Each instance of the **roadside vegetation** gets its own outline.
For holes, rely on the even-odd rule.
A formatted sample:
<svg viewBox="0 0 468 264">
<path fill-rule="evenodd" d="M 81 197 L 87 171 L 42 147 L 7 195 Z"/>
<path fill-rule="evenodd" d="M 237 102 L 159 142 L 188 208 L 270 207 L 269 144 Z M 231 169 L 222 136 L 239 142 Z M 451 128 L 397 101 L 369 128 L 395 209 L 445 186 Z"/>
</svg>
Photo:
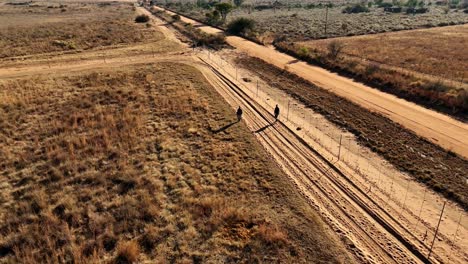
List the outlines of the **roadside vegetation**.
<svg viewBox="0 0 468 264">
<path fill-rule="evenodd" d="M 212 132 L 235 121 L 235 114 L 222 101 L 200 72 L 191 66 L 174 63 L 162 63 L 152 65 L 68 74 L 63 76 L 52 75 L 13 80 L 5 80 L 0 83 L 0 164 L 1 171 L 0 214 L 0 263 L 59 263 L 63 262 L 86 263 L 97 262 L 118 263 L 153 262 L 277 262 L 286 260 L 296 263 L 324 262 L 339 263 L 352 261 L 325 231 L 322 221 L 305 202 L 252 136 L 249 130 L 240 123 L 218 133 Z"/>
<path fill-rule="evenodd" d="M 155 41 L 163 38 L 162 34 L 143 24 L 135 23 L 136 12 L 133 5 L 126 3 L 111 2 L 98 4 L 88 3 L 69 3 L 66 7 L 62 5 L 65 11 L 61 11 L 54 8 L 49 8 L 50 4 L 46 2 L 35 3 L 31 2 L 24 5 L 6 6 L 0 6 L 0 12 L 5 12 L 0 17 L 0 55 L 0 59 L 6 59 L 21 56 L 29 56 L 40 53 L 59 52 L 76 52 L 115 45 L 125 45 L 137 43 Z M 18 25 L 14 26 L 14 21 L 18 21 Z"/>
</svg>

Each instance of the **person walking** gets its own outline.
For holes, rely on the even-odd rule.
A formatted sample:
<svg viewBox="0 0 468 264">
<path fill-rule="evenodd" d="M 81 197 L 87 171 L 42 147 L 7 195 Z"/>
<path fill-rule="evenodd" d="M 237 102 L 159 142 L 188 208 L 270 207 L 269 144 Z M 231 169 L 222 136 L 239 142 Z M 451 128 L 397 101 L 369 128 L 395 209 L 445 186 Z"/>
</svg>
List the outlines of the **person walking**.
<svg viewBox="0 0 468 264">
<path fill-rule="evenodd" d="M 277 120 L 280 112 L 280 110 L 277 104 L 276 105 L 276 106 L 274 110 L 274 112 L 275 122 Z"/>
<path fill-rule="evenodd" d="M 237 115 L 237 122 L 240 122 L 242 117 L 243 112 L 240 106 L 239 106 L 236 113 Z"/>
</svg>

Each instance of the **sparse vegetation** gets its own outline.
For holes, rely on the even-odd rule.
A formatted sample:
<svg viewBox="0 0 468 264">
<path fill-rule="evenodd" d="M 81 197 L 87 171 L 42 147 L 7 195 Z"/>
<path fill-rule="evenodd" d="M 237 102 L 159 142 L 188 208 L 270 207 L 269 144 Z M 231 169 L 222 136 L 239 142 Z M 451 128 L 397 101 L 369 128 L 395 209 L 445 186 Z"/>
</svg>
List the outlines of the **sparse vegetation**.
<svg viewBox="0 0 468 264">
<path fill-rule="evenodd" d="M 225 34 L 209 34 L 204 32 L 198 28 L 193 27 L 191 24 L 181 22 L 173 19 L 173 16 L 169 16 L 167 13 L 160 11 L 153 11 L 153 14 L 166 21 L 171 23 L 176 29 L 187 37 L 192 41 L 194 46 L 205 46 L 217 49 L 221 48 L 227 45 L 225 41 Z"/>
</svg>

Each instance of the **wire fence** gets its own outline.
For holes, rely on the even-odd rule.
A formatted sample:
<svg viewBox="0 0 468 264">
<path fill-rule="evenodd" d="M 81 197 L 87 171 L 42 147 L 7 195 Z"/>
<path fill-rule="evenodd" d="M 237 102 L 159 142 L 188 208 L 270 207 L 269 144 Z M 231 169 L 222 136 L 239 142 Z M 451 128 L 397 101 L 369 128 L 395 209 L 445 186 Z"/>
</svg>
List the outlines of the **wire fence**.
<svg viewBox="0 0 468 264">
<path fill-rule="evenodd" d="M 199 56 L 208 61 L 225 75 L 230 77 L 252 99 L 267 109 L 271 109 L 272 116 L 274 107 L 278 105 L 281 110 L 279 119 L 323 156 L 349 176 L 354 184 L 359 185 L 366 194 L 386 209 L 389 214 L 400 221 L 404 222 L 408 229 L 428 247 L 435 237 L 447 241 L 454 248 L 460 236 L 460 228 L 464 212 L 460 211 L 460 219 L 456 225 L 443 225 L 437 230 L 438 220 L 444 216 L 434 212 L 433 205 L 430 209 L 427 200 L 427 190 L 419 184 L 411 180 L 410 177 L 399 172 L 386 162 L 380 159 L 368 149 L 359 145 L 351 133 L 336 128 L 323 117 L 277 89 L 271 87 L 251 73 L 239 68 L 222 57 L 205 49 L 201 49 L 197 52 Z M 423 217 L 423 213 L 428 209 L 432 210 L 431 218 Z M 440 201 L 440 213 L 443 213 L 443 205 Z"/>
</svg>

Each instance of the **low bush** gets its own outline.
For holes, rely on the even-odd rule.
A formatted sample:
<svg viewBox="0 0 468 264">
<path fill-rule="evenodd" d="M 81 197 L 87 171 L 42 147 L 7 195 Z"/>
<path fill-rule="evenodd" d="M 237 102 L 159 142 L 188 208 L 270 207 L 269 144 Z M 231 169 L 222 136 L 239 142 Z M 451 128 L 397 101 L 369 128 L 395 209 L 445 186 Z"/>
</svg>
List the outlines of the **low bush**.
<svg viewBox="0 0 468 264">
<path fill-rule="evenodd" d="M 138 23 L 144 23 L 149 22 L 150 18 L 148 15 L 144 14 L 140 15 L 139 15 L 135 18 L 135 22 Z"/>
<path fill-rule="evenodd" d="M 172 19 L 175 21 L 180 21 L 181 19 L 180 15 L 176 14 L 172 16 Z"/>
<path fill-rule="evenodd" d="M 369 8 L 361 4 L 356 4 L 345 7 L 342 11 L 342 13 L 346 13 L 349 14 L 354 13 L 358 13 L 369 12 Z"/>
<path fill-rule="evenodd" d="M 255 24 L 254 20 L 247 18 L 240 17 L 230 22 L 227 26 L 227 32 L 231 34 L 238 35 L 244 35 L 254 30 Z"/>
<path fill-rule="evenodd" d="M 406 13 L 409 14 L 418 14 L 427 13 L 429 9 L 427 8 L 423 8 L 425 7 L 419 8 L 409 7 L 408 9 L 407 7 Z"/>
<path fill-rule="evenodd" d="M 382 2 L 381 4 L 380 2 L 377 6 L 380 8 L 392 7 L 393 5 L 392 3 L 386 2 Z"/>
</svg>

